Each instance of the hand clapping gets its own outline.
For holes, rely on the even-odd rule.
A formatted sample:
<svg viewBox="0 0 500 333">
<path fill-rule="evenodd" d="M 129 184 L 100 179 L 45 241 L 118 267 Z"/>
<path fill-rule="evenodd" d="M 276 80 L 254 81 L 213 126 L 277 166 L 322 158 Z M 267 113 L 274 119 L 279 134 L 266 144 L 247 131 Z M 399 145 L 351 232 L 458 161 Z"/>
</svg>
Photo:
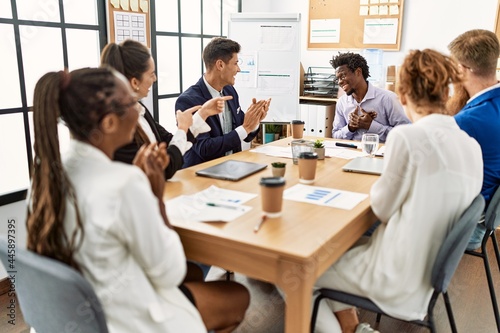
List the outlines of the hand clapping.
<svg viewBox="0 0 500 333">
<path fill-rule="evenodd" d="M 269 109 L 271 98 L 267 100 L 261 100 L 257 101 L 254 97 L 252 103 L 247 110 L 245 114 L 245 118 L 243 124 L 243 126 L 248 133 L 255 130 L 263 119 L 267 116 L 267 113 Z"/>
<path fill-rule="evenodd" d="M 162 200 L 165 181 L 164 176 L 164 171 L 169 162 L 169 157 L 166 152 L 166 144 L 162 142 L 159 146 L 155 143 L 149 143 L 151 144 L 141 146 L 132 163 L 137 166 L 145 173 L 149 180 L 152 191 L 158 199 Z"/>
</svg>

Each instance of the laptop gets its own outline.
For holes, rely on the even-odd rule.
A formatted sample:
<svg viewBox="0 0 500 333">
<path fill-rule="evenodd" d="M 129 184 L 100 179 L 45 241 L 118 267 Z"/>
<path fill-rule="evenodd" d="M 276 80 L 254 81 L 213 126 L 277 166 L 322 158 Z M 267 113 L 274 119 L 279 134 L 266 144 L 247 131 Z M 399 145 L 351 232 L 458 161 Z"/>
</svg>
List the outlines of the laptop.
<svg viewBox="0 0 500 333">
<path fill-rule="evenodd" d="M 381 175 L 383 168 L 383 159 L 378 158 L 362 157 L 358 157 L 353 159 L 345 165 L 343 167 L 343 171 L 350 172 L 362 173 L 366 174 Z"/>
<path fill-rule="evenodd" d="M 263 169 L 267 167 L 267 164 L 262 164 L 251 162 L 247 162 L 235 160 L 228 160 L 215 165 L 201 170 L 195 171 L 196 175 L 201 176 L 225 180 L 238 181 Z"/>
</svg>

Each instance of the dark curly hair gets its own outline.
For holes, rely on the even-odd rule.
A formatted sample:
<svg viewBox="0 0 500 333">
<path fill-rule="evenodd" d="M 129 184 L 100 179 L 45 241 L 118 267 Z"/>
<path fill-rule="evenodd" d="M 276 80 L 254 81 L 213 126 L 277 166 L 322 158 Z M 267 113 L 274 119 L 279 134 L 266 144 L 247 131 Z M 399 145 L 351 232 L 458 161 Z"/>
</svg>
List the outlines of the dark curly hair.
<svg viewBox="0 0 500 333">
<path fill-rule="evenodd" d="M 350 52 L 340 53 L 332 58 L 330 61 L 330 63 L 334 69 L 335 69 L 345 64 L 349 70 L 353 72 L 358 68 L 361 68 L 364 79 L 366 80 L 370 77 L 369 68 L 367 62 L 365 58 L 359 54 L 357 54 Z"/>
</svg>

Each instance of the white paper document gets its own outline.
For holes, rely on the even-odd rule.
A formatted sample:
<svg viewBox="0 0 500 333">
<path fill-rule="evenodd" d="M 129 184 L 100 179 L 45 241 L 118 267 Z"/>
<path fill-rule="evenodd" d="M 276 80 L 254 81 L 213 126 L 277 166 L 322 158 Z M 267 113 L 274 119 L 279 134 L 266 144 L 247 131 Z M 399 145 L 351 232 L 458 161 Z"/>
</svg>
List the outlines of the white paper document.
<svg viewBox="0 0 500 333">
<path fill-rule="evenodd" d="M 276 146 L 263 145 L 251 150 L 250 151 L 250 152 L 261 153 L 269 156 L 280 157 L 288 158 L 292 158 L 292 153 L 290 145 L 286 147 Z"/>
<path fill-rule="evenodd" d="M 340 19 L 317 19 L 315 20 L 310 20 L 310 43 L 340 43 Z"/>
<path fill-rule="evenodd" d="M 396 44 L 397 42 L 398 22 L 398 18 L 393 18 L 377 19 L 365 19 L 364 24 L 363 44 Z M 392 13 L 389 15 L 393 15 Z"/>
<path fill-rule="evenodd" d="M 357 205 L 368 197 L 368 195 L 361 193 L 337 190 L 336 189 L 297 184 L 292 187 L 285 190 L 283 196 L 284 199 L 289 200 L 309 203 L 319 205 L 348 210 L 352 209 Z"/>
<path fill-rule="evenodd" d="M 355 150 L 347 148 L 335 146 L 335 141 L 324 141 L 325 149 L 325 157 L 335 157 L 345 159 L 353 159 L 359 157 L 367 156 L 367 154 L 359 150 Z M 270 146 L 264 145 L 251 150 L 249 151 L 252 152 L 261 153 L 270 156 L 288 158 L 292 158 L 291 146 L 284 147 L 276 146 Z"/>
<path fill-rule="evenodd" d="M 209 222 L 229 222 L 234 220 L 253 208 L 242 204 L 256 197 L 257 194 L 222 189 L 212 185 L 208 188 L 192 195 L 182 195 L 174 198 L 166 202 L 167 213 L 170 218 L 192 221 Z"/>
</svg>

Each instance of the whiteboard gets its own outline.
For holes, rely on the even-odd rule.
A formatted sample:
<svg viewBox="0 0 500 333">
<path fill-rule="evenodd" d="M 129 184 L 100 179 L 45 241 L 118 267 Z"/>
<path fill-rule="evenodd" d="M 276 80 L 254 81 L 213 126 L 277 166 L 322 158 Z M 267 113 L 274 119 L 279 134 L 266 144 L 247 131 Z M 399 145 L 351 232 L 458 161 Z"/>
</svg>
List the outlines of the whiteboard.
<svg viewBox="0 0 500 333">
<path fill-rule="evenodd" d="M 239 63 L 241 71 L 237 74 L 234 86 L 238 93 L 242 109 L 246 110 L 255 96 L 256 100 L 273 98 L 267 116 L 263 121 L 268 122 L 288 122 L 299 117 L 300 63 L 300 13 L 233 13 L 230 17 L 228 37 L 241 45 L 241 50 L 239 54 Z"/>
</svg>

